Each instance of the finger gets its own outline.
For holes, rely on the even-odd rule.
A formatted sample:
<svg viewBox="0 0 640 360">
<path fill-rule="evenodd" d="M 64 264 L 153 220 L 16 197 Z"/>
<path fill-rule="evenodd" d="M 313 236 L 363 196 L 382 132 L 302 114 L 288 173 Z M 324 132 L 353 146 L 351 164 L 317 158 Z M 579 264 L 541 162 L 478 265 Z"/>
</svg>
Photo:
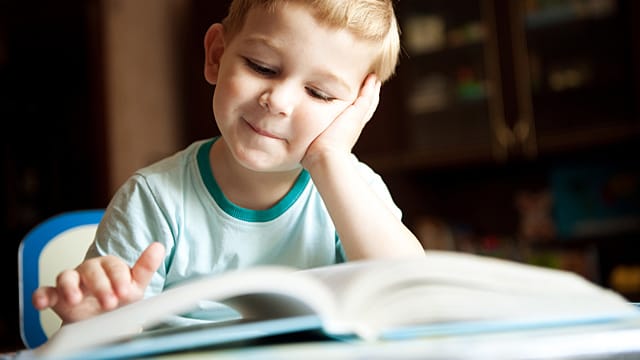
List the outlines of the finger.
<svg viewBox="0 0 640 360">
<path fill-rule="evenodd" d="M 375 74 L 369 74 L 365 80 L 360 90 L 360 93 L 353 105 L 355 107 L 361 109 L 362 113 L 364 116 L 365 123 L 369 121 L 376 109 L 379 101 L 379 95 L 381 86 L 381 82 L 380 82 Z"/>
<path fill-rule="evenodd" d="M 376 75 L 372 73 L 372 74 L 367 75 L 363 84 L 360 90 L 359 98 L 360 97 L 369 97 L 373 95 L 371 94 L 374 94 L 376 86 L 379 82 L 379 81 Z"/>
<path fill-rule="evenodd" d="M 133 282 L 137 284 L 140 289 L 146 288 L 150 282 L 153 275 L 161 264 L 165 254 L 164 246 L 160 243 L 156 242 L 148 246 L 136 262 L 131 270 L 132 278 Z"/>
<path fill-rule="evenodd" d="M 76 304 L 82 301 L 83 295 L 82 291 L 80 287 L 80 277 L 79 273 L 75 270 L 65 270 L 58 275 L 56 279 L 56 285 L 57 291 L 62 300 L 72 305 Z"/>
<path fill-rule="evenodd" d="M 381 82 L 377 80 L 376 81 L 372 91 L 373 91 L 371 95 L 370 96 L 371 101 L 369 105 L 366 117 L 367 121 L 371 119 L 377 108 L 379 103 L 380 96 Z"/>
<path fill-rule="evenodd" d="M 102 262 L 102 268 L 104 271 L 106 276 L 109 280 L 111 288 L 116 296 L 121 300 L 128 295 L 133 282 L 131 274 L 131 270 L 128 265 L 122 259 L 115 257 L 105 257 Z"/>
<path fill-rule="evenodd" d="M 86 261 L 77 268 L 77 272 L 79 273 L 81 280 L 81 284 L 86 291 L 94 296 L 99 301 L 100 305 L 103 309 L 114 309 L 118 304 L 118 300 L 114 293 L 111 283 L 111 280 L 105 270 L 105 266 L 109 268 L 108 261 L 115 261 L 116 258 L 107 256 Z"/>
<path fill-rule="evenodd" d="M 41 310 L 51 307 L 55 306 L 58 302 L 58 295 L 56 287 L 46 286 L 36 289 L 32 295 L 32 303 L 36 309 Z"/>
</svg>

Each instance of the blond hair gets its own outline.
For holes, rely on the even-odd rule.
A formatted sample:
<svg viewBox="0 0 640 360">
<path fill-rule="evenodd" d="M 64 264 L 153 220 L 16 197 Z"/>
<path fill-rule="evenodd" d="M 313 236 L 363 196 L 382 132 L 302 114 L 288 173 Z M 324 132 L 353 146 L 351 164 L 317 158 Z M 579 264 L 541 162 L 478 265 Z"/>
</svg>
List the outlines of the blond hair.
<svg viewBox="0 0 640 360">
<path fill-rule="evenodd" d="M 228 15 L 222 22 L 230 39 L 241 30 L 244 25 L 247 14 L 252 7 L 261 6 L 272 13 L 283 3 L 296 3 L 305 5 L 309 8 L 314 16 L 320 23 L 333 28 L 345 29 L 357 37 L 380 45 L 378 54 L 371 64 L 371 71 L 376 74 L 381 81 L 387 81 L 394 73 L 398 60 L 400 49 L 399 29 L 395 15 L 392 0 L 233 0 L 230 6 Z"/>
</svg>

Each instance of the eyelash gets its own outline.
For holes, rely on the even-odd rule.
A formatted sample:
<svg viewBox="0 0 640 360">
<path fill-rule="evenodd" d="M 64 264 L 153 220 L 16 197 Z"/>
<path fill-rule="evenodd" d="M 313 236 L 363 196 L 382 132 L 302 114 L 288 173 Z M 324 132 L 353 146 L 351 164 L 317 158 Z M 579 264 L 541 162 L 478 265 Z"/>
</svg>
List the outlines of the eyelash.
<svg viewBox="0 0 640 360">
<path fill-rule="evenodd" d="M 262 66 L 248 58 L 244 58 L 246 65 L 253 71 L 263 76 L 273 76 L 277 74 L 277 72 L 267 67 Z M 332 97 L 327 95 L 319 91 L 312 88 L 307 87 L 306 90 L 309 95 L 321 101 L 326 102 L 330 102 L 336 99 Z"/>
<path fill-rule="evenodd" d="M 276 74 L 276 71 L 258 64 L 251 60 L 247 58 L 244 58 L 245 62 L 250 69 L 259 74 L 265 76 L 272 76 Z"/>
<path fill-rule="evenodd" d="M 312 88 L 308 88 L 307 86 L 306 90 L 311 96 L 315 98 L 324 102 L 330 102 L 334 100 L 336 99 L 334 98 L 323 94 L 323 93 L 316 90 Z"/>
</svg>

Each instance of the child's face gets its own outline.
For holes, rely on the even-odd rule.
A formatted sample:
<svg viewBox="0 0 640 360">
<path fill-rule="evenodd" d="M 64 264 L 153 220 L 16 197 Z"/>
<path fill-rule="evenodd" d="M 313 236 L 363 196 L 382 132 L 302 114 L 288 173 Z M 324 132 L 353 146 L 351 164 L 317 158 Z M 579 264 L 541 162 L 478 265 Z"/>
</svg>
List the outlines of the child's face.
<svg viewBox="0 0 640 360">
<path fill-rule="evenodd" d="M 304 6 L 290 3 L 280 7 L 274 15 L 259 7 L 251 10 L 241 31 L 228 43 L 222 42 L 219 28 L 217 37 L 208 34 L 209 39 L 219 39 L 207 46 L 207 62 L 205 73 L 208 81 L 217 85 L 213 100 L 214 115 L 220 131 L 235 159 L 247 168 L 258 171 L 286 171 L 300 168 L 301 160 L 311 142 L 330 125 L 332 121 L 356 99 L 374 57 L 376 45 L 355 38 L 347 31 L 328 28 L 318 23 Z"/>
</svg>

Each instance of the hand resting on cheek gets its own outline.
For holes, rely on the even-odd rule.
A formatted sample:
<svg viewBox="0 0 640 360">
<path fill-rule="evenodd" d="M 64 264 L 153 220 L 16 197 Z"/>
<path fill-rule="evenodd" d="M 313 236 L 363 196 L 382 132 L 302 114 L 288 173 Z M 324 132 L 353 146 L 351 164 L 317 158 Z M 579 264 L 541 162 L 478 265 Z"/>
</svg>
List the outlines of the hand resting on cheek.
<svg viewBox="0 0 640 360">
<path fill-rule="evenodd" d="M 381 83 L 374 74 L 369 74 L 365 80 L 355 101 L 339 114 L 336 118 L 310 145 L 302 161 L 302 165 L 306 168 L 309 168 L 313 162 L 324 156 L 335 154 L 349 155 L 353 148 L 363 129 L 373 115 L 378 105 L 380 92 Z"/>
</svg>

